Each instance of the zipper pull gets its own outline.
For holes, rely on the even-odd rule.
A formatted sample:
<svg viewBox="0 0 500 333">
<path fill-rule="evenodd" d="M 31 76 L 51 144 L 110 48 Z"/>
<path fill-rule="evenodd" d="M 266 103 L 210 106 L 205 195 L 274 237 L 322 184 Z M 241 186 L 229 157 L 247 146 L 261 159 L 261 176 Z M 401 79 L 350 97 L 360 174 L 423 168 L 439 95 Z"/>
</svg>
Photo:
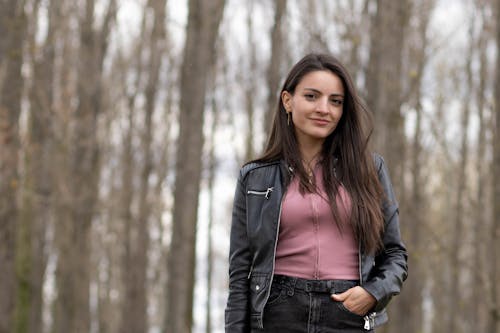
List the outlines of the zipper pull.
<svg viewBox="0 0 500 333">
<path fill-rule="evenodd" d="M 364 324 L 364 329 L 366 330 L 370 330 L 371 323 L 370 322 L 370 318 L 367 314 L 364 318 L 365 323 Z"/>
<path fill-rule="evenodd" d="M 269 199 L 270 192 L 274 191 L 273 190 L 273 187 L 271 187 L 267 189 L 265 194 L 265 198 L 268 199 Z"/>
<path fill-rule="evenodd" d="M 375 326 L 375 318 L 377 314 L 376 312 L 372 312 L 374 313 L 370 314 L 371 327 L 374 328 Z"/>
</svg>

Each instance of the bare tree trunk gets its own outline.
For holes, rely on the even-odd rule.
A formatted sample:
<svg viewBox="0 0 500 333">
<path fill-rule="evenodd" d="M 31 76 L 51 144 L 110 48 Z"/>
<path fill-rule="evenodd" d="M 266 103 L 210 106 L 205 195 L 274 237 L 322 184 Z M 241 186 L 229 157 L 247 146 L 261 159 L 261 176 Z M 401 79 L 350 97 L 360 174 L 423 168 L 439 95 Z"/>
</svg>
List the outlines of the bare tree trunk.
<svg viewBox="0 0 500 333">
<path fill-rule="evenodd" d="M 180 125 L 176 163 L 176 177 L 174 193 L 173 228 L 168 262 L 167 303 L 167 310 L 165 326 L 165 331 L 182 333 L 191 332 L 195 260 L 196 232 L 198 200 L 201 172 L 201 159 L 203 143 L 203 126 L 205 97 L 207 86 L 208 69 L 213 66 L 216 52 L 214 47 L 217 37 L 219 24 L 222 18 L 224 6 L 224 0 L 205 1 L 197 0 L 190 0 L 186 39 L 181 76 Z"/>
<path fill-rule="evenodd" d="M 497 53 L 494 91 L 495 107 L 495 125 L 493 145 L 493 208 L 493 217 L 491 231 L 491 241 L 490 246 L 492 255 L 490 261 L 491 265 L 490 278 L 490 290 L 488 294 L 491 295 L 491 305 L 487 331 L 493 333 L 499 332 L 500 328 L 500 305 L 498 299 L 498 282 L 500 279 L 500 240 L 499 242 L 500 234 L 500 0 L 496 0 L 496 45 Z"/>
<path fill-rule="evenodd" d="M 118 215 L 123 227 L 123 251 L 121 259 L 121 272 L 123 284 L 123 297 L 120 304 L 121 308 L 120 331 L 126 332 L 129 327 L 133 327 L 130 321 L 135 319 L 132 313 L 132 304 L 134 301 L 136 292 L 135 288 L 135 274 L 129 274 L 129 270 L 133 268 L 134 262 L 135 247 L 136 237 L 134 237 L 136 229 L 134 222 L 134 217 L 132 213 L 134 197 L 134 177 L 136 166 L 136 162 L 134 158 L 133 143 L 134 132 L 137 131 L 135 117 L 136 112 L 135 105 L 137 97 L 141 89 L 140 85 L 145 72 L 142 59 L 142 54 L 145 48 L 147 17 L 147 8 L 143 8 L 144 13 L 142 19 L 140 37 L 133 57 L 134 61 L 131 71 L 134 71 L 135 80 L 131 93 L 127 96 L 128 114 L 127 116 L 128 124 L 123 141 L 121 180 L 121 184 Z M 126 63 L 123 67 L 117 71 L 125 70 Z M 125 84 L 124 91 L 128 90 Z M 122 79 L 125 80 L 126 74 Z"/>
<path fill-rule="evenodd" d="M 216 135 L 219 119 L 219 112 L 215 97 L 214 95 L 212 98 L 212 124 L 210 134 L 208 164 L 208 182 L 209 200 L 208 225 L 207 236 L 208 240 L 207 245 L 207 287 L 206 298 L 207 296 L 206 305 L 206 324 L 205 333 L 212 333 L 212 287 L 213 289 L 212 280 L 213 272 L 214 254 L 212 236 L 214 222 L 215 218 L 214 214 L 215 200 L 214 182 L 217 163 L 215 153 L 215 133 Z"/>
<path fill-rule="evenodd" d="M 263 120 L 264 122 L 265 137 L 269 137 L 274 110 L 277 105 L 277 95 L 279 91 L 279 84 L 281 77 L 281 64 L 283 63 L 285 40 L 283 30 L 283 21 L 286 16 L 286 10 L 287 0 L 274 0 L 275 13 L 274 18 L 274 24 L 271 33 L 271 56 L 268 69 L 267 70 L 267 90 L 268 88 L 267 104 Z"/>
<path fill-rule="evenodd" d="M 376 149 L 384 156 L 391 171 L 395 190 L 401 203 L 404 202 L 403 179 L 405 152 L 404 118 L 400 111 L 402 92 L 401 86 L 402 74 L 403 42 L 408 19 L 407 14 L 409 3 L 405 0 L 400 1 L 382 0 L 376 0 L 377 10 L 371 27 L 370 56 L 367 74 L 367 100 L 369 108 L 373 110 L 375 118 L 375 139 Z"/>
<path fill-rule="evenodd" d="M 483 23 L 482 32 L 479 37 L 478 45 L 480 66 L 479 73 L 479 84 L 477 90 L 477 100 L 478 118 L 479 126 L 478 130 L 476 163 L 477 175 L 477 189 L 473 214 L 476 218 L 475 226 L 473 229 L 473 242 L 475 245 L 473 251 L 473 290 L 472 292 L 471 323 L 477 323 L 477 333 L 485 332 L 485 327 L 486 317 L 484 315 L 487 311 L 487 307 L 483 299 L 487 289 L 485 286 L 486 280 L 483 273 L 486 266 L 484 262 L 484 240 L 487 234 L 485 225 L 488 225 L 484 207 L 486 199 L 485 191 L 486 187 L 486 137 L 485 108 L 485 99 L 486 83 L 488 76 L 487 68 L 488 70 L 487 53 L 485 31 L 484 23 L 485 17 L 484 9 L 481 9 Z"/>
<path fill-rule="evenodd" d="M 166 100 L 164 106 L 165 110 L 162 118 L 167 126 L 162 136 L 164 139 L 161 144 L 157 149 L 161 151 L 161 155 L 157 162 L 157 181 L 154 187 L 153 196 L 154 200 L 153 219 L 153 229 L 156 225 L 159 237 L 152 245 L 158 254 L 157 260 L 149 265 L 154 269 L 150 283 L 151 287 L 149 292 L 153 305 L 156 309 L 151 325 L 158 327 L 162 327 L 166 313 L 165 308 L 166 298 L 166 277 L 168 272 L 164 263 L 164 258 L 168 258 L 168 248 L 163 241 L 164 237 L 165 231 L 170 229 L 169 225 L 165 225 L 163 219 L 163 215 L 165 211 L 170 211 L 170 207 L 165 200 L 165 188 L 169 188 L 167 181 L 166 181 L 171 168 L 169 161 L 171 156 L 171 150 L 172 144 L 170 136 L 174 122 L 170 121 L 172 119 L 173 99 L 173 91 L 177 81 L 169 75 L 166 84 Z M 168 49 L 166 51 L 169 67 L 174 68 L 173 64 L 172 55 Z"/>
<path fill-rule="evenodd" d="M 408 20 L 409 3 L 405 0 L 400 1 L 382 0 L 376 0 L 376 11 L 372 19 L 370 39 L 370 55 L 366 82 L 368 107 L 373 110 L 375 123 L 374 133 L 375 149 L 383 155 L 391 172 L 395 191 L 400 203 L 400 213 L 403 219 L 405 215 L 405 195 L 403 179 L 406 143 L 404 132 L 404 118 L 401 112 L 402 88 L 402 64 L 405 32 Z M 407 324 L 404 299 L 396 299 L 397 305 L 390 306 L 391 321 L 385 329 L 389 332 L 393 329 L 400 333 L 400 327 Z M 407 308 L 411 304 L 405 304 Z"/>
<path fill-rule="evenodd" d="M 423 77 L 427 59 L 426 55 L 428 42 L 427 30 L 432 6 L 431 1 L 423 1 L 418 3 L 419 11 L 416 18 L 419 25 L 412 40 L 408 41 L 410 55 L 415 57 L 412 61 L 414 69 L 410 70 L 414 73 L 411 80 L 409 94 L 414 94 L 416 116 L 410 161 L 411 181 L 411 190 L 408 198 L 412 204 L 407 205 L 408 211 L 404 237 L 409 249 L 409 260 L 411 264 L 411 276 L 405 284 L 404 293 L 396 299 L 394 307 L 398 307 L 397 318 L 391 319 L 396 324 L 390 325 L 394 332 L 417 333 L 423 331 L 422 320 L 423 297 L 422 295 L 425 282 L 425 270 L 424 255 L 425 251 L 422 241 L 423 229 L 429 218 L 428 207 L 426 200 L 423 171 L 424 160 L 425 156 L 422 147 L 422 103 Z"/>
<path fill-rule="evenodd" d="M 128 111 L 128 126 L 124 140 L 122 163 L 122 178 L 120 195 L 119 212 L 123 226 L 124 247 L 122 271 L 124 290 L 124 296 L 121 302 L 122 309 L 121 318 L 121 330 L 126 331 L 129 323 L 128 318 L 133 316 L 130 311 L 130 304 L 133 300 L 132 280 L 133 275 L 128 273 L 132 266 L 133 262 L 132 257 L 132 248 L 133 244 L 131 231 L 133 223 L 132 209 L 133 195 L 133 173 L 135 165 L 133 155 L 132 140 L 135 127 L 133 104 Z"/>
<path fill-rule="evenodd" d="M 345 32 L 341 35 L 344 42 L 346 44 L 341 52 L 345 52 L 349 56 L 343 58 L 347 68 L 355 80 L 361 71 L 363 71 L 362 61 L 360 52 L 364 47 L 363 42 L 364 36 L 369 30 L 370 15 L 369 10 L 369 5 L 372 0 L 362 0 L 361 11 L 357 12 L 356 10 L 357 0 L 349 0 L 348 4 L 350 13 L 353 13 L 346 23 Z M 334 15 L 336 19 L 345 18 L 346 14 L 342 10 L 336 11 L 337 15 Z"/>
<path fill-rule="evenodd" d="M 466 169 L 469 157 L 468 140 L 468 131 L 470 119 L 470 108 L 469 97 L 464 97 L 461 121 L 461 137 L 460 160 L 458 167 L 457 184 L 455 207 L 455 222 L 452 228 L 453 232 L 450 256 L 451 273 L 450 280 L 450 294 L 448 310 L 451 315 L 448 319 L 448 332 L 460 332 L 462 328 L 458 325 L 462 322 L 456 315 L 464 312 L 460 306 L 463 295 L 461 286 L 463 282 L 461 271 L 463 271 L 462 258 L 463 251 L 462 251 L 464 235 L 464 213 L 465 198 L 467 186 L 466 179 Z M 473 47 L 474 46 L 470 45 L 465 64 L 466 80 L 466 84 L 465 91 L 471 91 L 470 83 L 473 81 L 471 67 Z M 472 20 L 470 28 L 470 40 L 473 41 L 473 30 L 474 22 Z"/>
<path fill-rule="evenodd" d="M 427 215 L 423 212 L 427 212 L 424 191 L 423 192 L 422 159 L 423 159 L 421 139 L 422 135 L 422 108 L 420 96 L 416 108 L 416 117 L 415 132 L 413 140 L 413 148 L 411 161 L 412 177 L 412 188 L 411 199 L 413 206 L 411 213 L 411 219 L 412 223 L 408 226 L 408 234 L 411 235 L 409 241 L 412 247 L 413 253 L 410 252 L 410 260 L 413 259 L 412 271 L 413 279 L 409 280 L 406 286 L 404 295 L 401 296 L 400 304 L 404 304 L 402 313 L 407 312 L 404 319 L 399 321 L 402 323 L 407 322 L 406 326 L 399 328 L 405 332 L 422 332 L 422 295 L 424 283 L 424 273 L 422 260 L 424 251 L 422 248 L 422 224 L 426 222 Z"/>
<path fill-rule="evenodd" d="M 78 71 L 78 103 L 74 115 L 73 127 L 70 140 L 71 144 L 69 163 L 68 203 L 63 214 L 68 219 L 59 221 L 56 229 L 59 254 L 56 276 L 58 296 L 56 303 L 56 325 L 53 330 L 58 333 L 67 332 L 88 332 L 90 328 L 89 297 L 90 271 L 90 230 L 98 193 L 99 165 L 99 150 L 97 136 L 97 122 L 101 107 L 101 85 L 104 56 L 107 48 L 107 40 L 111 24 L 116 11 L 116 4 L 114 0 L 110 0 L 101 31 L 95 32 L 94 27 L 94 0 L 86 0 L 80 32 L 80 59 Z"/>
<path fill-rule="evenodd" d="M 253 10 L 254 2 L 249 1 L 248 4 L 247 22 L 248 36 L 249 70 L 245 75 L 246 79 L 242 81 L 245 82 L 245 107 L 248 125 L 248 132 L 246 138 L 245 156 L 244 161 L 250 161 L 255 156 L 254 137 L 255 132 L 254 125 L 255 104 L 254 106 L 256 86 L 256 80 L 253 75 L 258 70 L 256 53 L 256 44 L 254 38 Z"/>
<path fill-rule="evenodd" d="M 54 54 L 55 36 L 60 18 L 59 7 L 54 5 L 54 0 L 49 4 L 48 27 L 47 37 L 42 46 L 38 47 L 35 40 L 39 0 L 33 4 L 34 9 L 31 18 L 34 22 L 30 30 L 30 51 L 33 64 L 33 80 L 29 91 L 30 107 L 27 144 L 25 154 L 25 174 L 23 204 L 19 224 L 19 243 L 18 268 L 19 290 L 18 301 L 16 311 L 16 332 L 39 332 L 42 325 L 42 309 L 43 303 L 42 290 L 47 259 L 46 250 L 46 229 L 51 216 L 51 195 L 53 191 L 51 161 L 54 157 L 52 126 Z"/>
<path fill-rule="evenodd" d="M 445 74 L 441 73 L 436 77 L 436 85 L 437 89 L 436 96 L 433 100 L 435 107 L 435 112 L 432 113 L 431 128 L 433 136 L 444 153 L 435 156 L 434 163 L 443 163 L 441 167 L 432 169 L 441 172 L 442 186 L 441 190 L 442 192 L 440 207 L 436 212 L 435 220 L 430 226 L 437 231 L 434 240 L 436 244 L 434 247 L 433 255 L 429 258 L 430 266 L 428 270 L 432 272 L 428 282 L 431 287 L 431 295 L 434 306 L 439 312 L 432 315 L 431 321 L 432 332 L 447 332 L 446 319 L 449 313 L 446 309 L 449 303 L 448 298 L 449 272 L 450 268 L 448 262 L 449 258 L 448 247 L 448 242 L 442 239 L 443 230 L 448 226 L 442 226 L 441 221 L 449 220 L 449 212 L 454 210 L 454 203 L 452 198 L 456 190 L 454 183 L 454 177 L 452 166 L 445 164 L 443 162 L 451 159 L 448 147 L 444 141 L 443 134 L 448 129 L 444 120 L 445 104 L 447 97 L 444 87 L 446 81 Z M 437 124 L 443 124 L 438 129 Z"/>
<path fill-rule="evenodd" d="M 55 256 L 60 251 L 64 254 L 64 240 L 68 238 L 66 228 L 69 218 L 68 181 L 69 177 L 68 156 L 70 138 L 70 115 L 74 108 L 71 101 L 76 94 L 76 67 L 71 60 L 77 52 L 74 41 L 78 38 L 74 32 L 69 33 L 69 21 L 74 18 L 74 4 L 64 1 L 60 2 L 63 20 L 61 29 L 67 33 L 61 34 L 61 49 L 56 54 L 55 69 L 54 100 L 54 123 L 55 145 L 54 164 L 58 166 L 54 170 L 54 177 L 55 191 L 53 195 L 54 210 L 53 231 L 53 239 L 50 245 L 50 250 Z M 46 328 L 49 332 L 56 333 L 59 322 L 59 316 L 63 315 L 61 298 L 58 296 L 46 305 L 50 307 L 51 321 Z M 60 281 L 58 270 L 59 262 L 66 258 L 62 256 L 57 258 L 57 265 L 54 272 L 55 288 L 59 288 Z"/>
<path fill-rule="evenodd" d="M 8 0 L 0 3 L 0 32 L 3 32 L 0 44 L 0 144 L 1 148 L 0 153 L 0 265 L 2 269 L 2 277 L 0 285 L 0 333 L 12 332 L 14 328 L 12 324 L 15 306 L 16 292 L 15 252 L 16 244 L 16 224 L 18 219 L 19 155 L 20 144 L 19 137 L 19 118 L 21 111 L 21 99 L 23 88 L 23 78 L 21 72 L 23 60 L 23 44 L 25 37 L 27 22 L 23 1 Z"/>
<path fill-rule="evenodd" d="M 306 41 L 305 49 L 311 52 L 329 52 L 329 46 L 322 31 L 323 27 L 320 26 L 319 21 L 323 18 L 330 19 L 329 13 L 324 9 L 324 2 L 313 0 L 302 1 L 304 7 L 300 9 L 304 14 L 302 15 L 303 19 L 302 23 L 305 31 Z M 286 30 L 284 27 L 282 31 Z"/>
<path fill-rule="evenodd" d="M 141 139 L 141 150 L 143 154 L 138 201 L 138 215 L 136 219 L 132 218 L 130 228 L 127 233 L 128 237 L 127 248 L 129 267 L 123 267 L 126 271 L 124 304 L 122 316 L 122 332 L 144 332 L 148 331 L 147 308 L 147 279 L 146 274 L 148 262 L 149 238 L 149 220 L 151 213 L 151 208 L 149 194 L 150 190 L 149 181 L 153 166 L 152 156 L 153 118 L 155 108 L 161 62 L 165 45 L 165 14 L 166 0 L 150 0 L 148 5 L 154 12 L 154 21 L 149 40 L 149 57 L 147 69 L 148 77 L 145 89 L 146 100 L 144 126 Z M 146 18 L 148 8 L 146 8 L 144 14 Z"/>
</svg>

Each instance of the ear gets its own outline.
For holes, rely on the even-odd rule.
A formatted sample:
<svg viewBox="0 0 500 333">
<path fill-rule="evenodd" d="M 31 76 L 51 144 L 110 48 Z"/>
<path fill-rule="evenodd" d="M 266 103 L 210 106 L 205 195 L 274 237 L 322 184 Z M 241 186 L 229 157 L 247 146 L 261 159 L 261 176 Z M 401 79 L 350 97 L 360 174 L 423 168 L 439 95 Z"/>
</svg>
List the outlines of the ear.
<svg viewBox="0 0 500 333">
<path fill-rule="evenodd" d="M 283 91 L 281 95 L 281 99 L 287 113 L 293 111 L 291 110 L 292 106 L 292 95 L 287 91 Z"/>
</svg>

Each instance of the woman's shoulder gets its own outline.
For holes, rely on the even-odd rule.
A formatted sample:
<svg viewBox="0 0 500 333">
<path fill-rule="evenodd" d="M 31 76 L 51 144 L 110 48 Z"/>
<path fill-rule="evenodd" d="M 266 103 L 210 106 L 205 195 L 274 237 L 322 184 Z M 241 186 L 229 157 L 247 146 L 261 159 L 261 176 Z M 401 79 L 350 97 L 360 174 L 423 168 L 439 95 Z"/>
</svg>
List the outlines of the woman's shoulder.
<svg viewBox="0 0 500 333">
<path fill-rule="evenodd" d="M 278 166 L 281 164 L 281 160 L 271 161 L 254 160 L 246 163 L 241 167 L 240 172 L 240 176 L 241 178 L 245 178 L 248 174 L 255 170 L 261 169 L 264 168 L 270 168 Z"/>
<path fill-rule="evenodd" d="M 379 172 L 383 166 L 385 162 L 383 156 L 376 152 L 372 152 L 372 156 L 374 163 L 376 171 Z"/>
</svg>

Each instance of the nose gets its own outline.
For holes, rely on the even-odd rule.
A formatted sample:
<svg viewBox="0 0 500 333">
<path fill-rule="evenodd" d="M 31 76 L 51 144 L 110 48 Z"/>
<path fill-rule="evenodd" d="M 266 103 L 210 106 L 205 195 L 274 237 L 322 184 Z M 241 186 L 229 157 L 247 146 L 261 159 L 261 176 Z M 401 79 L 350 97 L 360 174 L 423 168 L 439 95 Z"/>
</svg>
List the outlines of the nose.
<svg viewBox="0 0 500 333">
<path fill-rule="evenodd" d="M 316 109 L 317 112 L 324 114 L 329 112 L 328 105 L 328 98 L 321 98 L 317 100 Z"/>
</svg>

